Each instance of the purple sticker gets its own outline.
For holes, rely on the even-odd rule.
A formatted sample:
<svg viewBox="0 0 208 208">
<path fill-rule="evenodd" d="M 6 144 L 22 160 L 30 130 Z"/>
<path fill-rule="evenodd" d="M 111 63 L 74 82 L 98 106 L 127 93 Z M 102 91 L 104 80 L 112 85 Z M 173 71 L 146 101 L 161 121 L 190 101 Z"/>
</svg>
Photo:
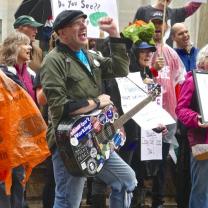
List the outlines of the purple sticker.
<svg viewBox="0 0 208 208">
<path fill-rule="evenodd" d="M 113 117 L 113 112 L 111 107 L 109 110 L 107 110 L 106 114 L 108 118 L 108 119 L 112 119 Z"/>
<path fill-rule="evenodd" d="M 84 119 L 80 121 L 78 125 L 74 128 L 72 130 L 71 135 L 72 135 L 79 140 L 88 134 L 92 129 L 93 128 L 91 122 L 90 117 L 84 117 Z"/>
</svg>

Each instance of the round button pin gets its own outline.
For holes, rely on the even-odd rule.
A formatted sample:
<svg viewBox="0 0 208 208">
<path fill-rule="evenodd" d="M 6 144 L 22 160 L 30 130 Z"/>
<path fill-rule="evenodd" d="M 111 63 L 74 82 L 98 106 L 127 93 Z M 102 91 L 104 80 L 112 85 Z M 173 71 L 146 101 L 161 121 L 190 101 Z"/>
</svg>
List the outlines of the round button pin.
<svg viewBox="0 0 208 208">
<path fill-rule="evenodd" d="M 71 145 L 73 146 L 77 146 L 79 143 L 78 139 L 74 137 L 73 136 L 70 140 Z"/>
<path fill-rule="evenodd" d="M 99 67 L 100 65 L 100 64 L 95 58 L 93 61 L 95 65 L 95 66 Z"/>
</svg>

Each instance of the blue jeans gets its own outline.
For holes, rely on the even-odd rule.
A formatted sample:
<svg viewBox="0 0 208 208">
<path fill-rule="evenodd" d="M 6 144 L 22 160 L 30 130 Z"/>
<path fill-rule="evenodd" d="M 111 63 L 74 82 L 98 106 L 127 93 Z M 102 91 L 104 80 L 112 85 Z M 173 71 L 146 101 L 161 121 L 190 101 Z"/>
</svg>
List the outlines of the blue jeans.
<svg viewBox="0 0 208 208">
<path fill-rule="evenodd" d="M 136 186 L 137 182 L 134 171 L 120 158 L 116 152 L 113 152 L 110 157 L 106 162 L 103 168 L 100 172 L 96 177 L 97 177 L 103 181 L 112 188 L 112 192 L 110 196 L 110 207 L 117 208 L 129 208 L 132 196 L 132 192 Z M 58 150 L 57 147 L 52 156 L 53 165 L 54 169 L 54 175 L 56 184 L 55 197 L 54 208 L 79 208 L 82 197 L 82 194 L 86 177 L 76 177 L 71 175 L 66 169 L 63 163 Z"/>
<path fill-rule="evenodd" d="M 208 182 L 207 178 L 208 170 L 208 160 L 202 160 L 200 161 L 195 159 L 191 153 L 190 159 L 191 173 L 191 180 L 192 184 L 190 198 L 189 204 L 189 208 L 207 208 L 208 206 Z"/>
<path fill-rule="evenodd" d="M 24 177 L 24 170 L 22 166 L 17 166 L 19 167 L 14 168 L 12 174 L 12 180 L 11 195 L 9 195 L 9 196 L 5 194 L 5 186 L 3 182 L 0 182 L 0 208 L 23 208 L 24 196 L 24 188 L 21 183 Z"/>
</svg>

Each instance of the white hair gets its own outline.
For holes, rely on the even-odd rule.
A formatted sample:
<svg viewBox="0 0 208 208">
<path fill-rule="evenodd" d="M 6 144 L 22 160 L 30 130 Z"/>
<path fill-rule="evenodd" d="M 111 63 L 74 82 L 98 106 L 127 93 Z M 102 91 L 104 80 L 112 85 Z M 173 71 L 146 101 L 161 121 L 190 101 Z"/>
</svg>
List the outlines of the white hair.
<svg viewBox="0 0 208 208">
<path fill-rule="evenodd" d="M 203 64 L 205 60 L 206 57 L 207 59 L 208 55 L 208 44 L 207 44 L 201 49 L 200 50 L 198 53 L 196 63 L 197 66 L 203 65 Z"/>
</svg>

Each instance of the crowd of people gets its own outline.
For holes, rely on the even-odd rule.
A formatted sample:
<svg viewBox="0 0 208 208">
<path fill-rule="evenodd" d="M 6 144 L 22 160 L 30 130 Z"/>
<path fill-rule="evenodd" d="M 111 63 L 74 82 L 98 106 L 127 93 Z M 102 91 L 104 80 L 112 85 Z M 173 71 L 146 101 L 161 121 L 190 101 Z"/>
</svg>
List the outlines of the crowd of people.
<svg viewBox="0 0 208 208">
<path fill-rule="evenodd" d="M 98 44 L 99 40 L 87 39 L 87 15 L 79 10 L 67 10 L 60 12 L 53 22 L 53 34 L 51 34 L 50 48 L 44 58 L 41 48 L 34 43 L 39 27 L 44 26 L 29 15 L 23 15 L 17 18 L 13 24 L 15 31 L 4 40 L 0 47 L 0 69 L 11 79 L 27 91 L 40 110 L 48 126 L 46 139 L 52 155 L 46 160 L 47 179 L 43 192 L 43 208 L 79 208 L 81 204 L 84 186 L 87 178 L 87 203 L 93 208 L 106 208 L 106 198 L 109 197 L 109 207 L 118 208 L 144 208 L 143 189 L 146 176 L 152 177 L 151 208 L 163 208 L 164 204 L 167 164 L 170 147 L 173 141 L 178 141 L 177 163 L 173 164 L 172 175 L 176 190 L 176 202 L 178 208 L 208 208 L 208 185 L 206 181 L 206 171 L 207 159 L 199 160 L 193 156 L 191 149 L 194 144 L 206 144 L 208 124 L 202 123 L 193 76 L 194 70 L 208 71 L 208 44 L 200 50 L 192 44 L 189 32 L 184 22 L 186 18 L 190 16 L 200 7 L 202 3 L 190 2 L 180 8 L 169 8 L 170 0 L 156 0 L 154 4 L 139 7 L 132 21 L 140 21 L 144 24 L 151 23 L 154 30 L 150 40 L 140 37 L 139 41 L 135 41 L 119 32 L 113 17 L 104 17 L 99 20 L 99 29 L 109 34 L 107 39 Z M 161 107 L 169 113 L 176 122 L 172 124 L 158 123 L 154 131 L 162 134 L 162 159 L 154 161 L 141 161 L 141 128 L 132 118 L 124 124 L 124 129 L 116 130 L 117 138 L 121 139 L 125 133 L 126 143 L 116 151 L 111 147 L 105 163 L 95 176 L 88 178 L 72 174 L 65 162 L 72 162 L 72 155 L 67 155 L 68 142 L 63 148 L 57 144 L 57 128 L 63 119 L 73 119 L 80 115 L 91 113 L 114 104 L 120 115 L 124 114 L 122 107 L 122 101 L 116 77 L 125 77 L 130 73 L 140 72 L 141 79 L 148 88 L 155 84 L 159 84 L 162 89 L 162 103 Z M 12 169 L 12 183 L 10 196 L 6 194 L 4 181 L 0 181 L 0 208 L 25 208 L 31 206 L 27 203 L 27 186 L 21 185 L 24 178 L 24 169 L 21 165 Z M 82 135 L 89 140 L 88 147 L 93 161 L 103 159 L 98 149 L 92 149 L 91 136 Z M 101 128 L 104 123 L 110 122 L 113 111 L 109 110 L 107 115 L 98 119 L 95 128 Z M 84 141 L 81 136 L 77 137 L 71 133 L 69 141 L 72 146 L 76 147 Z M 81 163 L 83 171 L 89 166 L 94 171 L 92 164 Z M 72 131 L 82 134 L 77 125 Z M 111 191 L 108 197 L 107 187 Z M 167 5 L 167 9 L 163 8 Z"/>
</svg>

